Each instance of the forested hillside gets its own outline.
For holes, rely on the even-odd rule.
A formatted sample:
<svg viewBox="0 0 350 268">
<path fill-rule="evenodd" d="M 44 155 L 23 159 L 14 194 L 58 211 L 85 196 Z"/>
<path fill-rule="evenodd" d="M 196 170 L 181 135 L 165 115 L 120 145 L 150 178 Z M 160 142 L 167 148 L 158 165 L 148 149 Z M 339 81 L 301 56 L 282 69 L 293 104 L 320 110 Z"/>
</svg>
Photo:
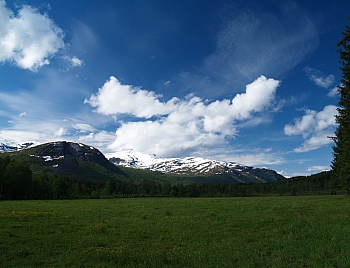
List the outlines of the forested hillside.
<svg viewBox="0 0 350 268">
<path fill-rule="evenodd" d="M 306 177 L 298 177 L 266 183 L 254 184 L 201 183 L 181 179 L 180 177 L 144 171 L 142 174 L 147 176 L 142 177 L 137 170 L 131 169 L 130 178 L 126 181 L 119 181 L 111 179 L 106 182 L 77 179 L 53 172 L 41 173 L 32 172 L 29 164 L 20 159 L 12 159 L 8 156 L 0 159 L 0 199 L 66 199 L 89 198 L 108 198 L 131 197 L 224 197 L 247 196 L 272 195 L 328 194 L 335 193 L 340 190 L 333 183 L 331 179 L 331 172 L 325 172 Z M 152 175 L 164 176 L 165 180 L 161 181 L 159 176 L 156 181 Z M 125 173 L 129 168 L 122 168 Z"/>
</svg>

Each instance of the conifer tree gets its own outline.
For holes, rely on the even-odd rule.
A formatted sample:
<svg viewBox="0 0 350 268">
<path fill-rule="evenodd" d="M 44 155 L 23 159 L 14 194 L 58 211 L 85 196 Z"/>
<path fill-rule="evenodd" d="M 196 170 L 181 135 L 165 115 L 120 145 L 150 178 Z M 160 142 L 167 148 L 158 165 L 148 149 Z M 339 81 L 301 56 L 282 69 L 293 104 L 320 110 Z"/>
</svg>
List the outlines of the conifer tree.
<svg viewBox="0 0 350 268">
<path fill-rule="evenodd" d="M 333 178 L 341 187 L 346 188 L 350 187 L 350 26 L 346 25 L 342 40 L 338 41 L 338 50 L 339 54 L 342 74 L 341 83 L 338 87 L 339 93 L 340 95 L 338 113 L 336 120 L 338 126 L 335 132 L 335 137 L 332 138 L 336 144 L 333 147 L 333 154 L 334 158 L 332 162 Z"/>
</svg>

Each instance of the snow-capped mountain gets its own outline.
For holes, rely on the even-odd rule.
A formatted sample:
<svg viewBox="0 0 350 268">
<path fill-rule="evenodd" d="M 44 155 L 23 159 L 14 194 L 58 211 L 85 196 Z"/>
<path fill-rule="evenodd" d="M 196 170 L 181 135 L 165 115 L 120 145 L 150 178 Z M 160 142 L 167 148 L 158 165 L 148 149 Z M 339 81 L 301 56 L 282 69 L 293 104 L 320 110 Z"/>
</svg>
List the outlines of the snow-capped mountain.
<svg viewBox="0 0 350 268">
<path fill-rule="evenodd" d="M 201 175 L 210 175 L 233 174 L 239 176 L 257 177 L 253 174 L 258 170 L 266 170 L 264 169 L 258 169 L 241 165 L 234 162 L 228 162 L 212 160 L 199 157 L 168 158 L 159 158 L 154 155 L 150 155 L 130 150 L 126 151 L 122 151 L 108 154 L 106 154 L 106 158 L 116 165 L 154 171 L 158 171 L 163 173 L 174 174 Z"/>
<path fill-rule="evenodd" d="M 17 151 L 23 149 L 28 148 L 32 146 L 35 146 L 35 144 L 34 142 L 30 142 L 20 143 L 22 144 L 12 142 L 2 141 L 4 142 L 0 142 L 0 152 L 15 151 Z"/>
<path fill-rule="evenodd" d="M 67 175 L 72 174 L 77 177 L 84 173 L 84 178 L 90 177 L 95 180 L 99 180 L 107 174 L 94 173 L 92 177 L 90 168 L 88 172 L 79 164 L 81 161 L 106 168 L 113 173 L 125 175 L 128 171 L 121 170 L 118 166 L 160 172 L 167 174 L 178 174 L 182 175 L 188 179 L 203 183 L 221 183 L 225 184 L 240 183 L 257 183 L 273 181 L 285 178 L 273 170 L 262 168 L 256 168 L 244 166 L 234 162 L 228 162 L 212 160 L 199 157 L 167 158 L 159 158 L 155 155 L 145 154 L 131 150 L 112 153 L 104 155 L 97 149 L 91 146 L 79 143 L 69 142 L 64 141 L 52 142 L 39 145 L 30 142 L 21 144 L 0 142 L 0 152 L 16 151 L 18 154 L 22 153 L 28 157 L 27 161 L 31 162 L 33 159 L 42 158 L 44 162 L 40 165 L 47 165 L 55 171 L 59 173 L 63 173 Z M 33 162 L 37 164 L 37 159 Z"/>
<path fill-rule="evenodd" d="M 106 154 L 106 158 L 116 165 L 120 165 L 122 166 L 148 170 L 157 171 L 164 173 L 181 174 L 191 174 L 195 175 L 204 174 L 221 174 L 229 172 L 230 169 L 241 168 L 237 163 L 231 162 L 216 161 L 199 157 L 168 158 L 159 158 L 155 155 L 150 155 L 139 152 L 137 152 L 130 150 L 113 153 Z"/>
</svg>

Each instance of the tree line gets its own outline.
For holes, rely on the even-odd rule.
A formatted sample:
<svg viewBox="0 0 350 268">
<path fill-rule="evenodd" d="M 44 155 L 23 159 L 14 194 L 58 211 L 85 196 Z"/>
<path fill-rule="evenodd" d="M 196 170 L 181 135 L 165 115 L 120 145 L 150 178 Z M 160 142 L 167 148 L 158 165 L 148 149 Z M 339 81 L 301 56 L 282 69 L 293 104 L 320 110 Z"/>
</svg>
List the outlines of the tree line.
<svg viewBox="0 0 350 268">
<path fill-rule="evenodd" d="M 307 177 L 299 177 L 267 183 L 253 184 L 213 184 L 185 183 L 171 184 L 170 182 L 160 183 L 148 178 L 141 181 L 141 183 L 136 183 L 131 179 L 124 183 L 117 182 L 111 179 L 105 183 L 79 179 L 75 179 L 55 173 L 46 173 L 34 174 L 31 170 L 29 164 L 21 160 L 11 159 L 8 156 L 4 158 L 0 158 L 0 198 L 9 200 L 18 199 L 70 199 L 93 198 L 110 198 L 133 197 L 237 197 L 267 195 L 292 195 L 316 193 L 330 193 L 339 190 L 331 178 L 331 172 L 325 172 Z"/>
</svg>

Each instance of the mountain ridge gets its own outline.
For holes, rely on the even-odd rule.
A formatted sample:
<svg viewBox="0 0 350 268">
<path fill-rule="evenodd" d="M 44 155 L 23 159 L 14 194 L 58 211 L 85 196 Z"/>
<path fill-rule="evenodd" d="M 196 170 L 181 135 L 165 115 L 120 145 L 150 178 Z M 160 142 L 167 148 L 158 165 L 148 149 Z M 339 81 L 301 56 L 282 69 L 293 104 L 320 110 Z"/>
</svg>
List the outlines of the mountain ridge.
<svg viewBox="0 0 350 268">
<path fill-rule="evenodd" d="M 235 176 L 248 178 L 259 181 L 259 173 L 263 172 L 268 173 L 277 179 L 285 179 L 284 177 L 273 170 L 264 168 L 257 168 L 241 165 L 235 162 L 230 162 L 220 161 L 199 157 L 162 158 L 158 158 L 155 154 L 151 155 L 133 151 L 134 150 L 128 150 L 107 154 L 106 153 L 106 158 L 113 163 L 121 166 L 139 169 L 142 169 L 161 172 L 167 174 L 177 174 L 194 176 L 219 175 L 231 174 Z"/>
<path fill-rule="evenodd" d="M 3 151 L 6 153 L 12 152 L 11 156 L 24 158 L 37 170 L 43 169 L 65 175 L 80 178 L 104 181 L 111 179 L 118 181 L 126 181 L 130 179 L 129 173 L 136 179 L 153 178 L 160 180 L 187 181 L 191 181 L 201 183 L 223 183 L 227 184 L 244 183 L 259 183 L 285 179 L 284 177 L 273 170 L 243 166 L 233 162 L 218 161 L 197 157 L 171 158 L 159 158 L 154 155 L 149 155 L 140 153 L 134 154 L 123 152 L 118 152 L 105 155 L 92 146 L 81 143 L 62 141 L 56 141 L 29 147 Z"/>
<path fill-rule="evenodd" d="M 235 162 L 231 162 L 219 161 L 201 157 L 184 157 L 160 158 L 153 154 L 146 154 L 141 152 L 137 152 L 132 150 L 126 150 L 113 153 L 105 154 L 106 158 L 113 163 L 120 166 L 135 168 L 144 169 L 166 173 L 184 174 L 188 173 L 197 175 L 209 173 L 212 174 L 214 173 L 209 171 L 212 170 L 216 167 L 226 167 L 226 169 L 237 167 L 244 167 Z M 223 174 L 219 170 L 213 174 Z"/>
</svg>

